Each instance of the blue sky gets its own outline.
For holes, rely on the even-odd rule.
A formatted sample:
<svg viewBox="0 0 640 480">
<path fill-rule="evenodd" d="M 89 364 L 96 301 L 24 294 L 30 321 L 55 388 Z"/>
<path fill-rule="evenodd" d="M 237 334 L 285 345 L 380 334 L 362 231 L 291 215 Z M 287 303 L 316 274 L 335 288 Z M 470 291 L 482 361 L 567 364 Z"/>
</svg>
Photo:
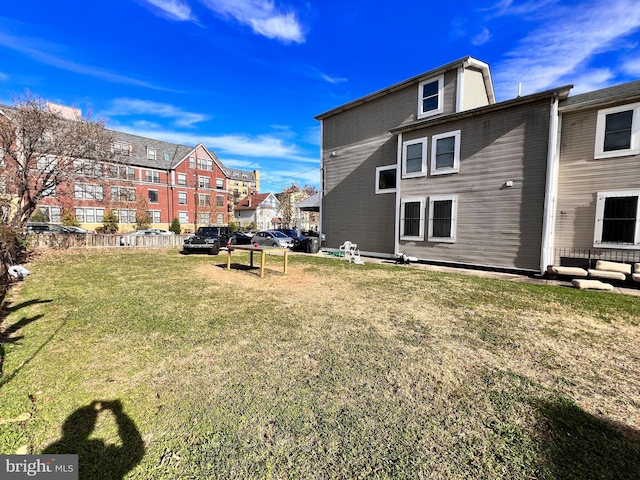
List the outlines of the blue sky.
<svg viewBox="0 0 640 480">
<path fill-rule="evenodd" d="M 324 0 L 320 1 L 242 0 L 0 0 L 0 103 L 9 104 L 26 90 L 57 103 L 74 106 L 105 120 L 108 127 L 139 135 L 190 145 L 202 142 L 230 167 L 261 171 L 263 192 L 277 192 L 294 182 L 319 186 L 320 126 L 314 116 L 347 102 L 470 54 L 490 64 L 498 101 L 516 97 L 519 81 L 524 94 L 573 83 L 573 94 L 640 79 L 640 8 L 636 0 L 578 1 L 544 0 L 379 1 Z"/>
</svg>

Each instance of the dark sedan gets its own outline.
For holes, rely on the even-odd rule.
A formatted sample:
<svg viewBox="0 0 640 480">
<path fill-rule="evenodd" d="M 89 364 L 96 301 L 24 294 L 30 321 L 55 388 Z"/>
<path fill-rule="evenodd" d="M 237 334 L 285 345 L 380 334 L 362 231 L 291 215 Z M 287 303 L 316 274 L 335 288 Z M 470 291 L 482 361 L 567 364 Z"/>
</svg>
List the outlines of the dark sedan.
<svg viewBox="0 0 640 480">
<path fill-rule="evenodd" d="M 252 237 L 240 232 L 233 232 L 230 237 L 228 242 L 232 245 L 247 245 L 251 244 L 251 239 Z"/>
</svg>

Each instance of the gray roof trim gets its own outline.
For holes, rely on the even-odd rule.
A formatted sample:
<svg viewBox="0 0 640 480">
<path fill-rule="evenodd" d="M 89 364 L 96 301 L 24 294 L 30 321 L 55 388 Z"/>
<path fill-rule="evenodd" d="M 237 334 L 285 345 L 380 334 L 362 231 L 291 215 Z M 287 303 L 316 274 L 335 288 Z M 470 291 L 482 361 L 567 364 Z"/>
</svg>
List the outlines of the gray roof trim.
<svg viewBox="0 0 640 480">
<path fill-rule="evenodd" d="M 321 120 L 375 99 L 404 88 L 413 84 L 417 84 L 422 80 L 429 77 L 436 76 L 460 67 L 472 66 L 483 69 L 483 75 L 486 84 L 486 80 L 490 77 L 487 64 L 479 61 L 469 56 L 467 56 L 450 63 L 439 67 L 393 85 L 342 105 L 314 117 L 317 120 Z M 491 98 L 495 98 L 493 91 L 486 93 Z M 494 88 L 491 85 L 490 89 Z"/>
<path fill-rule="evenodd" d="M 572 96 L 561 102 L 559 106 L 559 111 L 564 112 L 588 108 L 595 106 L 604 106 L 610 104 L 619 102 L 624 100 L 635 101 L 640 98 L 640 80 L 630 82 L 606 88 Z"/>
<path fill-rule="evenodd" d="M 241 181 L 256 181 L 254 171 L 250 171 L 234 168 L 223 166 L 223 170 L 227 177 L 233 180 L 237 179 Z M 246 174 L 248 178 L 243 178 L 231 175 L 236 171 L 239 175 Z"/>
<path fill-rule="evenodd" d="M 557 95 L 561 99 L 566 98 L 573 85 L 567 85 L 558 88 L 532 94 L 477 108 L 440 117 L 425 119 L 399 126 L 389 131 L 393 134 L 404 133 L 425 127 L 449 122 L 460 119 L 484 114 L 509 108 L 516 106 L 534 102 L 546 98 L 551 98 Z"/>
<path fill-rule="evenodd" d="M 174 169 L 177 164 L 184 160 L 190 152 L 194 151 L 194 147 L 171 143 L 118 131 L 111 130 L 114 135 L 114 142 L 120 142 L 127 143 L 133 146 L 133 151 L 131 155 L 126 156 L 124 155 L 120 156 L 120 163 L 152 169 L 165 170 Z M 150 160 L 147 157 L 147 148 L 156 150 L 156 160 Z M 170 162 L 165 162 L 163 153 L 170 153 Z"/>
</svg>

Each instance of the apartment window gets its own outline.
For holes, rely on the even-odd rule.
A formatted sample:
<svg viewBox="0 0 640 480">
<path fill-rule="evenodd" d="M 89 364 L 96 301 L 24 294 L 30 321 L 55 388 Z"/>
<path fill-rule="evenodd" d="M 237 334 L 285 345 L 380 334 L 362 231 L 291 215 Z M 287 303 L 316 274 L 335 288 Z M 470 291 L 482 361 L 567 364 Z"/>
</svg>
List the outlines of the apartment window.
<svg viewBox="0 0 640 480">
<path fill-rule="evenodd" d="M 199 212 L 198 215 L 198 223 L 201 225 L 209 225 L 210 221 L 210 217 L 208 212 Z"/>
<path fill-rule="evenodd" d="M 211 159 L 198 158 L 198 168 L 199 168 L 203 170 L 213 170 L 213 163 Z"/>
<path fill-rule="evenodd" d="M 186 186 L 186 174 L 177 174 L 177 181 L 178 185 Z"/>
<path fill-rule="evenodd" d="M 224 206 L 224 197 L 221 195 L 217 195 L 216 198 L 216 206 L 220 207 Z"/>
<path fill-rule="evenodd" d="M 195 168 L 196 163 L 195 162 L 195 157 L 191 156 L 189 158 L 189 167 L 191 168 Z"/>
<path fill-rule="evenodd" d="M 124 187 L 112 186 L 111 189 L 111 200 L 115 202 L 136 202 L 136 192 L 135 188 L 128 187 Z"/>
<path fill-rule="evenodd" d="M 74 172 L 79 175 L 100 177 L 102 175 L 102 166 L 101 164 L 88 161 L 74 160 L 73 165 Z"/>
<path fill-rule="evenodd" d="M 147 152 L 147 159 L 150 160 L 156 160 L 156 150 L 154 149 L 149 149 L 148 147 Z"/>
<path fill-rule="evenodd" d="M 149 203 L 153 203 L 156 204 L 159 202 L 159 192 L 156 190 L 149 190 L 148 193 L 148 199 Z"/>
<path fill-rule="evenodd" d="M 42 193 L 42 197 L 56 197 L 57 191 L 57 185 L 54 181 L 48 185 L 47 186 L 43 185 Z"/>
<path fill-rule="evenodd" d="M 397 168 L 394 164 L 393 166 L 382 166 L 376 168 L 376 183 L 375 192 L 376 194 L 387 193 L 391 193 L 396 191 L 396 178 Z"/>
<path fill-rule="evenodd" d="M 442 76 L 421 82 L 419 85 L 418 102 L 418 119 L 441 113 L 443 112 L 442 104 L 444 77 Z"/>
<path fill-rule="evenodd" d="M 41 206 L 43 207 L 39 207 L 40 212 L 43 213 L 47 222 L 57 223 L 61 223 L 61 207 Z"/>
<path fill-rule="evenodd" d="M 124 224 L 131 223 L 131 224 L 136 223 L 136 210 L 129 210 L 126 209 L 122 210 L 115 210 L 113 211 L 116 216 L 118 216 L 119 222 Z"/>
<path fill-rule="evenodd" d="M 186 205 L 187 203 L 187 193 L 185 192 L 178 192 L 178 204 L 182 205 Z"/>
<path fill-rule="evenodd" d="M 640 243 L 640 204 L 639 200 L 640 191 L 622 191 L 618 192 L 601 192 L 597 193 L 596 216 L 594 239 L 594 247 L 636 248 Z"/>
<path fill-rule="evenodd" d="M 74 186 L 74 198 L 78 199 L 97 200 L 103 200 L 103 187 L 100 185 L 85 184 L 81 183 L 75 183 Z"/>
<path fill-rule="evenodd" d="M 223 179 L 216 179 L 216 188 L 223 188 Z"/>
<path fill-rule="evenodd" d="M 403 143 L 402 172 L 402 178 L 408 178 L 422 176 L 426 175 L 427 145 L 427 138 L 412 140 Z"/>
<path fill-rule="evenodd" d="M 178 219 L 181 224 L 185 224 L 189 223 L 188 214 L 188 212 L 184 211 L 179 211 L 178 214 Z"/>
<path fill-rule="evenodd" d="M 640 122 L 639 118 L 640 112 L 640 103 L 633 104 L 610 108 L 598 111 L 597 117 L 596 134 L 595 158 L 607 158 L 619 156 L 636 155 L 640 153 Z"/>
<path fill-rule="evenodd" d="M 148 213 L 150 218 L 151 218 L 151 222 L 156 224 L 161 222 L 161 212 L 152 210 L 147 212 Z"/>
<path fill-rule="evenodd" d="M 135 179 L 135 171 L 133 167 L 129 167 L 120 165 L 109 165 L 109 174 L 111 178 L 117 178 L 133 180 Z"/>
<path fill-rule="evenodd" d="M 145 180 L 146 182 L 155 183 L 160 183 L 160 175 L 158 171 L 145 170 Z"/>
<path fill-rule="evenodd" d="M 170 154 L 168 153 L 163 153 L 163 157 L 165 162 L 170 162 Z"/>
<path fill-rule="evenodd" d="M 401 200 L 401 213 L 400 238 L 404 240 L 424 240 L 425 198 L 408 198 Z"/>
<path fill-rule="evenodd" d="M 432 136 L 431 169 L 429 174 L 436 175 L 454 173 L 459 172 L 460 160 L 460 151 L 461 133 L 459 129 L 458 131 L 450 132 Z"/>
<path fill-rule="evenodd" d="M 455 242 L 456 237 L 457 209 L 457 195 L 450 195 L 446 196 L 429 197 L 429 215 L 428 240 L 435 242 L 447 242 L 451 243 Z"/>
<path fill-rule="evenodd" d="M 219 225 L 224 224 L 224 214 L 220 213 L 218 213 L 217 216 L 217 224 Z"/>
<path fill-rule="evenodd" d="M 210 199 L 210 195 L 206 194 L 198 194 L 198 205 L 201 206 L 210 206 L 211 204 Z"/>
<path fill-rule="evenodd" d="M 75 211 L 76 219 L 81 223 L 102 223 L 104 219 L 104 209 L 100 208 L 76 208 Z"/>
<path fill-rule="evenodd" d="M 199 180 L 199 188 L 210 188 L 210 178 L 208 177 L 199 176 L 198 178 Z"/>
<path fill-rule="evenodd" d="M 113 150 L 115 154 L 130 155 L 132 150 L 132 146 L 129 144 L 121 142 L 117 142 L 113 144 Z"/>
</svg>

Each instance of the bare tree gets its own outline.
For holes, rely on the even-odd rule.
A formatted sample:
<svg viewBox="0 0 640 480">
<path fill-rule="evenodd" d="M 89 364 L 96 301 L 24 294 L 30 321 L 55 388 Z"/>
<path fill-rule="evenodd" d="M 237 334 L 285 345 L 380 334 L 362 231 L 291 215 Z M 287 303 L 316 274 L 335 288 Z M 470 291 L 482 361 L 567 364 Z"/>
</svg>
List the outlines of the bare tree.
<svg viewBox="0 0 640 480">
<path fill-rule="evenodd" d="M 73 191 L 73 181 L 80 176 L 98 178 L 102 177 L 102 161 L 114 161 L 114 155 L 112 151 L 113 133 L 106 129 L 102 121 L 93 121 L 89 118 L 70 118 L 50 107 L 44 100 L 27 93 L 25 97 L 15 101 L 13 107 L 0 107 L 0 151 L 5 155 L 0 168 L 0 175 L 5 181 L 5 195 L 15 200 L 14 210 L 9 221 L 15 227 L 20 227 L 28 220 L 42 199 L 59 189 L 69 192 Z"/>
<path fill-rule="evenodd" d="M 282 220 L 283 225 L 289 228 L 295 228 L 297 216 L 296 207 L 298 203 L 316 193 L 317 189 L 313 186 L 307 185 L 301 188 L 295 182 L 292 185 L 286 188 L 281 193 L 275 194 L 280 203 L 280 207 L 278 213 Z"/>
</svg>

